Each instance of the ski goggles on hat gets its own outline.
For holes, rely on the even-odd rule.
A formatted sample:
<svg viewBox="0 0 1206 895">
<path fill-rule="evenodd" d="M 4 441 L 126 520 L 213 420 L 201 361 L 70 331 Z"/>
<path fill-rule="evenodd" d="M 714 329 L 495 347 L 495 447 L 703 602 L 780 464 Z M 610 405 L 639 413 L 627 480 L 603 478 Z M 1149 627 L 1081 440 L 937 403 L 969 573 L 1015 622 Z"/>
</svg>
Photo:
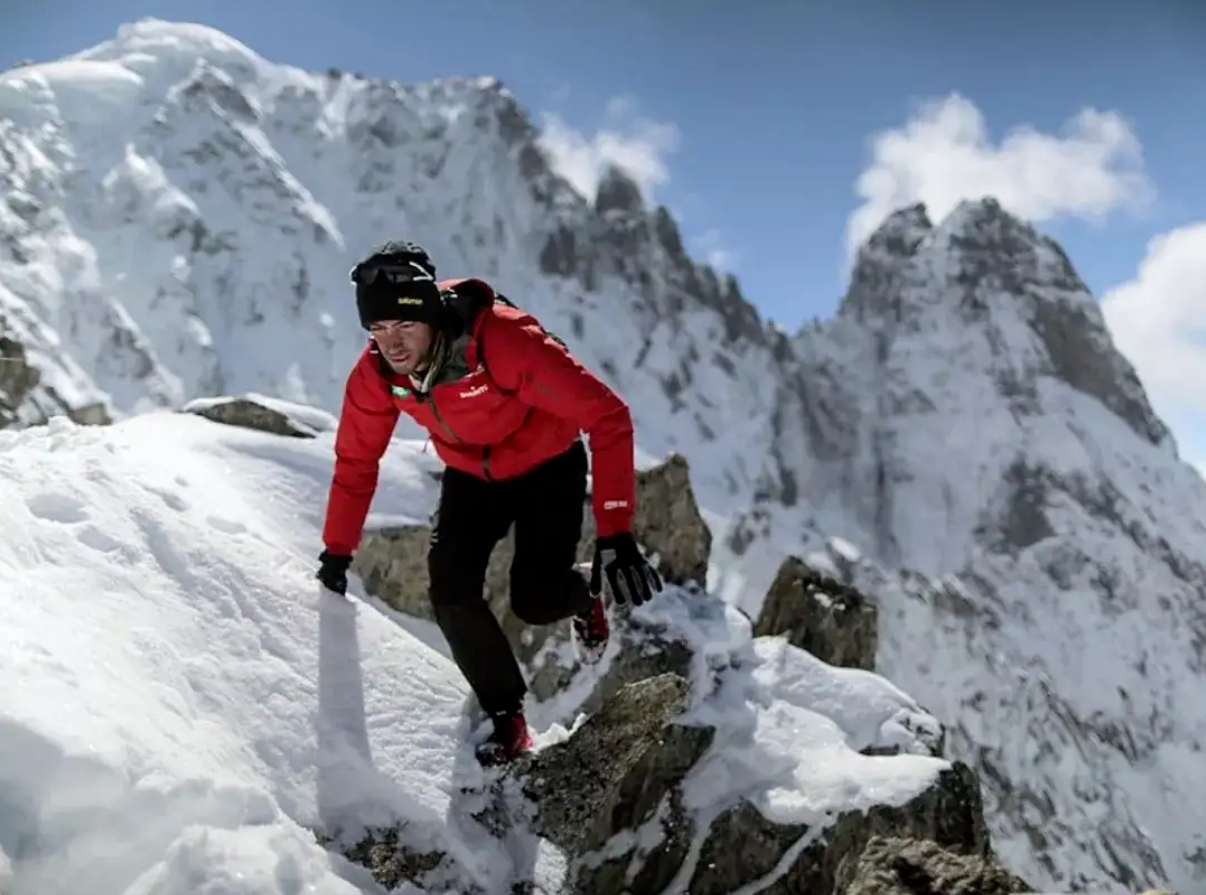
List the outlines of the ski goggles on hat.
<svg viewBox="0 0 1206 895">
<path fill-rule="evenodd" d="M 359 263 L 350 270 L 349 277 L 352 283 L 363 286 L 370 286 L 379 281 L 392 284 L 404 284 L 417 281 L 434 281 L 432 276 L 417 262 L 370 261 Z"/>
</svg>

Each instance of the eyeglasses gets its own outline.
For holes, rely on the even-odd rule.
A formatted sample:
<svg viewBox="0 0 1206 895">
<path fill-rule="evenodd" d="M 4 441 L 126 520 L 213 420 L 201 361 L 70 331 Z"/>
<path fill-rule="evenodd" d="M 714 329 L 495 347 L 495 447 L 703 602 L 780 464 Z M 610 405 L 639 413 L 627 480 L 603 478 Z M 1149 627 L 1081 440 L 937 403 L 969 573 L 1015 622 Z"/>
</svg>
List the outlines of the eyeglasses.
<svg viewBox="0 0 1206 895">
<path fill-rule="evenodd" d="M 370 286 L 379 279 L 391 284 L 402 284 L 418 281 L 433 281 L 432 276 L 416 262 L 401 263 L 384 261 L 378 262 L 359 263 L 351 269 L 349 276 L 351 282 L 359 285 Z"/>
</svg>

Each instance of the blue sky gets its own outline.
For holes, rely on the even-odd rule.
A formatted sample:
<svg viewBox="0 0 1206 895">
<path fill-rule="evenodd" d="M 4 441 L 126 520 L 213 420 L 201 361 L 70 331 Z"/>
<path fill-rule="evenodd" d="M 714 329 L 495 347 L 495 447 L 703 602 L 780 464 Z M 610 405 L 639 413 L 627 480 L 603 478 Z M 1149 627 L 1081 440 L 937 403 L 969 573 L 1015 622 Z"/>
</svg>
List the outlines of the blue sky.
<svg viewBox="0 0 1206 895">
<path fill-rule="evenodd" d="M 757 0 L 613 0 L 607 3 L 578 0 L 445 0 L 423 3 L 394 0 L 251 0 L 216 2 L 200 0 L 6 0 L 0 64 L 59 56 L 110 38 L 120 23 L 146 16 L 198 21 L 224 30 L 272 60 L 412 80 L 455 74 L 493 74 L 506 81 L 540 125 L 550 121 L 563 146 L 577 146 L 581 171 L 599 147 L 591 142 L 601 129 L 615 130 L 652 180 L 653 195 L 679 214 L 686 236 L 699 254 L 721 250 L 755 306 L 790 330 L 809 317 L 832 315 L 844 286 L 848 219 L 862 203 L 855 184 L 873 162 L 873 136 L 899 130 L 892 153 L 875 166 L 881 191 L 870 217 L 898 201 L 921 198 L 942 204 L 991 184 L 1063 243 L 1096 295 L 1134 278 L 1152 237 L 1206 218 L 1206 3 L 1181 0 L 1022 3 L 980 0 Z M 1141 320 L 1153 284 L 1139 281 L 1115 316 L 1132 324 Z M 1064 128 L 1086 106 L 1120 117 L 1095 120 L 1070 143 Z M 1049 136 L 1000 150 L 1001 140 L 1018 126 Z M 1144 344 L 1122 345 L 1129 356 L 1160 355 L 1159 332 L 1150 332 Z M 1203 309 L 1192 294 L 1164 316 L 1178 320 Z M 987 132 L 979 143 L 966 130 L 978 109 Z M 924 104 L 946 101 L 926 125 Z M 1157 281 L 1176 281 L 1186 274 L 1165 272 Z"/>
</svg>

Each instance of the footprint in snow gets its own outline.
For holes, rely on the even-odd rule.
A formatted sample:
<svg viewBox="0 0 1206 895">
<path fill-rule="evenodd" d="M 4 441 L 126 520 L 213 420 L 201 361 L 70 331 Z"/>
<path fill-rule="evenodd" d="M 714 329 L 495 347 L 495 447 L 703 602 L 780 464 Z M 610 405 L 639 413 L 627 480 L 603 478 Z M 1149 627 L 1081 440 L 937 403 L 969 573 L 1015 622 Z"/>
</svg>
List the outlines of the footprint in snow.
<svg viewBox="0 0 1206 895">
<path fill-rule="evenodd" d="M 218 516 L 210 515 L 206 520 L 210 526 L 226 534 L 233 535 L 242 534 L 247 531 L 247 527 L 243 523 Z"/>
<path fill-rule="evenodd" d="M 86 504 L 77 498 L 61 492 L 43 492 L 29 496 L 26 500 L 27 506 L 33 515 L 46 521 L 69 524 L 87 521 L 89 516 Z"/>
<path fill-rule="evenodd" d="M 124 543 L 95 525 L 90 524 L 81 528 L 77 534 L 78 541 L 85 546 L 102 553 L 115 553 L 125 549 Z"/>
<path fill-rule="evenodd" d="M 184 512 L 189 508 L 187 502 L 177 494 L 169 490 L 150 486 L 144 486 L 147 491 L 161 499 L 164 504 L 170 509 L 176 512 Z"/>
</svg>

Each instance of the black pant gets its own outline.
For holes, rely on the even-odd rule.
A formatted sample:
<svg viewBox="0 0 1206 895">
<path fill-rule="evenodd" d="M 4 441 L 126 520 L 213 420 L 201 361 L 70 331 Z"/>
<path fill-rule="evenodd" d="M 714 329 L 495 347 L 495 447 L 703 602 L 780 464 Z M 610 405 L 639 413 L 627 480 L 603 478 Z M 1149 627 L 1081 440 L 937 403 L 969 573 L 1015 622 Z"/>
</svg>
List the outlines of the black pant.
<svg viewBox="0 0 1206 895">
<path fill-rule="evenodd" d="M 521 710 L 527 687 L 517 661 L 499 623 L 483 596 L 484 579 L 491 552 L 513 522 L 515 526 L 515 551 L 510 573 L 511 610 L 522 620 L 535 626 L 554 623 L 586 609 L 591 604 L 586 578 L 575 568 L 586 497 L 587 454 L 580 439 L 568 450 L 515 479 L 490 482 L 451 468 L 445 470 L 428 553 L 430 596 L 436 620 L 462 673 L 487 714 Z"/>
</svg>

